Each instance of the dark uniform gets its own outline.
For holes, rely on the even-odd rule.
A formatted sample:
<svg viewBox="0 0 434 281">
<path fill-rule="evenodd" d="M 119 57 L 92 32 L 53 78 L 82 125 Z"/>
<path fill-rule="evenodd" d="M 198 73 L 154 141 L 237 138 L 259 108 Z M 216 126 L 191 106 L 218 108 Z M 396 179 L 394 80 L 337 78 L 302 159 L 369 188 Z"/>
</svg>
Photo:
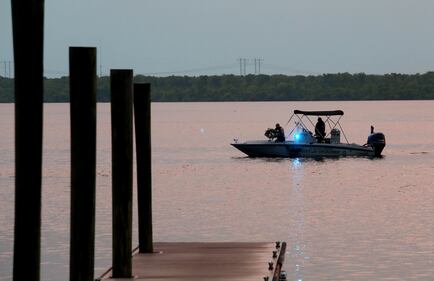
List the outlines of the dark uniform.
<svg viewBox="0 0 434 281">
<path fill-rule="evenodd" d="M 319 117 L 315 127 L 315 135 L 319 143 L 323 141 L 326 134 L 325 131 L 325 124 L 322 119 L 323 118 Z"/>
<path fill-rule="evenodd" d="M 280 124 L 277 123 L 275 128 L 276 134 L 277 132 L 276 142 L 283 142 L 285 141 L 285 137 L 284 130 L 280 125 Z"/>
</svg>

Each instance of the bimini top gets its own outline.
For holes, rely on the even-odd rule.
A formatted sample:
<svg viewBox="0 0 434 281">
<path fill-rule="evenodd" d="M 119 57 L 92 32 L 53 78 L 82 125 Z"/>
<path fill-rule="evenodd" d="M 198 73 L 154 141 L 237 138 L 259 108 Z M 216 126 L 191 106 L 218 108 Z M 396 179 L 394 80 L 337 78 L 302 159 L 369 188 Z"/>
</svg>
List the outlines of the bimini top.
<svg viewBox="0 0 434 281">
<path fill-rule="evenodd" d="M 300 114 L 312 116 L 327 116 L 340 115 L 344 115 L 344 113 L 342 110 L 326 111 L 308 111 L 294 110 L 294 114 Z"/>
</svg>

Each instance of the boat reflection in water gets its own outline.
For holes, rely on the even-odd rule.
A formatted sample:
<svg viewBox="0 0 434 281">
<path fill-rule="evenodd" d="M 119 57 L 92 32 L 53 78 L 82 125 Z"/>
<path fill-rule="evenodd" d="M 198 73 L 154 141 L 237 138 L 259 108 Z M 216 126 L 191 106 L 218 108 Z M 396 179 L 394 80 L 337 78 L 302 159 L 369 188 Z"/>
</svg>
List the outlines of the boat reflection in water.
<svg viewBox="0 0 434 281">
<path fill-rule="evenodd" d="M 356 156 L 363 156 L 380 157 L 386 143 L 384 134 L 379 132 L 375 133 L 372 125 L 371 128 L 371 133 L 368 137 L 367 143 L 363 145 L 353 143 L 349 143 L 339 122 L 344 114 L 343 110 L 325 111 L 307 111 L 295 110 L 293 114 L 287 123 L 294 119 L 295 125 L 286 137 L 284 141 L 278 141 L 274 140 L 277 134 L 272 129 L 268 129 L 265 134 L 269 140 L 258 140 L 248 141 L 241 143 L 237 141 L 231 144 L 233 146 L 249 156 L 250 157 L 315 157 L 333 157 Z M 320 137 L 317 131 L 314 135 L 309 129 L 306 123 L 315 126 L 310 117 L 312 116 L 325 117 L 324 123 L 328 126 L 330 132 Z M 341 133 L 345 139 L 345 142 L 341 142 Z"/>
</svg>

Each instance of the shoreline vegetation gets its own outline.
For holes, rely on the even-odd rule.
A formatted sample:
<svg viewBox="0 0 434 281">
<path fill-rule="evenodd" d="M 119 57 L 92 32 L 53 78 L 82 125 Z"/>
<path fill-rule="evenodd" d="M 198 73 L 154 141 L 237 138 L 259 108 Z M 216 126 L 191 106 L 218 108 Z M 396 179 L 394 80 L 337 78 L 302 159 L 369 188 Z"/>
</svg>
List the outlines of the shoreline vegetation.
<svg viewBox="0 0 434 281">
<path fill-rule="evenodd" d="M 152 84 L 152 102 L 193 102 L 244 101 L 316 101 L 339 100 L 429 100 L 434 99 L 434 72 L 427 72 L 423 74 L 400 74 L 394 73 L 382 75 L 375 75 L 362 73 L 352 74 L 347 73 L 327 74 L 314 76 L 262 75 L 247 75 L 243 76 L 235 75 L 195 76 L 176 76 L 160 77 L 137 75 L 133 78 L 135 83 L 146 82 Z M 44 78 L 44 102 L 69 102 L 69 76 L 59 78 Z M 0 103 L 9 103 L 14 102 L 14 78 L 0 77 Z M 110 102 L 110 76 L 103 76 L 98 78 L 97 98 L 98 102 Z"/>
</svg>

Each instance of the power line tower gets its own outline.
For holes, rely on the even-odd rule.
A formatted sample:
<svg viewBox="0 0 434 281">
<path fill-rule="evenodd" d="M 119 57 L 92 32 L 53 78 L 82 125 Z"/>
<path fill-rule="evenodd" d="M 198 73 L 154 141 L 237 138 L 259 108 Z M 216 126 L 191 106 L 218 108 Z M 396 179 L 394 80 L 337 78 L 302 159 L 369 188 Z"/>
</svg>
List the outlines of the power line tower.
<svg viewBox="0 0 434 281">
<path fill-rule="evenodd" d="M 261 74 L 261 61 L 263 61 L 263 59 L 259 58 L 257 59 L 258 65 L 258 72 L 257 73 L 258 75 Z"/>
<path fill-rule="evenodd" d="M 247 73 L 247 65 L 249 65 L 253 64 L 254 66 L 254 74 L 257 75 L 261 74 L 261 62 L 263 62 L 263 59 L 259 58 L 248 59 L 246 58 L 239 58 L 238 60 L 240 67 L 240 76 L 246 75 Z"/>
<path fill-rule="evenodd" d="M 10 77 L 8 78 L 13 78 L 14 77 L 14 73 L 13 75 L 11 68 L 12 70 L 14 67 L 14 62 L 13 61 L 9 61 L 9 75 Z M 11 67 L 12 65 L 12 68 Z"/>
<path fill-rule="evenodd" d="M 0 64 L 3 64 L 3 77 L 6 78 L 11 78 L 13 77 L 12 72 L 13 61 L 0 61 Z"/>
<path fill-rule="evenodd" d="M 245 57 L 243 60 L 244 74 L 245 76 L 246 74 L 246 65 L 248 61 Z"/>
<path fill-rule="evenodd" d="M 246 75 L 246 66 L 248 62 L 248 59 L 244 58 L 240 58 L 238 59 L 240 66 L 240 76 Z"/>
<path fill-rule="evenodd" d="M 255 71 L 254 74 L 257 75 L 261 74 L 261 61 L 263 61 L 263 59 L 259 58 L 254 58 L 254 67 Z"/>
</svg>

